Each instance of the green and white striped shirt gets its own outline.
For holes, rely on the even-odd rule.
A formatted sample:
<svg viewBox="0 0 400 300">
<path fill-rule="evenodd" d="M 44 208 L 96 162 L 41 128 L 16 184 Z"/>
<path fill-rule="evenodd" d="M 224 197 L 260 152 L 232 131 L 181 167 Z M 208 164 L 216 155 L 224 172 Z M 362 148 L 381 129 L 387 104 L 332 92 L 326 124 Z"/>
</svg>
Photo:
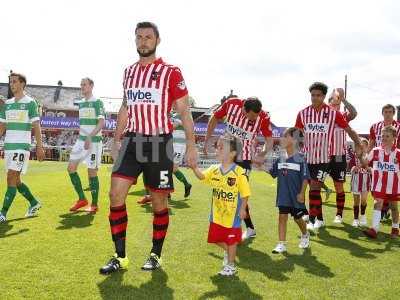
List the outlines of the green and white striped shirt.
<svg viewBox="0 0 400 300">
<path fill-rule="evenodd" d="M 83 99 L 76 104 L 80 107 L 79 108 L 80 134 L 79 139 L 85 141 L 87 136 L 95 129 L 99 122 L 99 119 L 104 119 L 105 117 L 103 102 L 99 99 L 93 97 L 87 100 Z M 98 135 L 92 137 L 92 142 L 97 143 L 102 142 L 102 135 L 101 131 L 96 134 Z"/>
<path fill-rule="evenodd" d="M 0 122 L 6 124 L 6 132 L 4 144 L 4 150 L 24 150 L 29 151 L 31 146 L 31 137 L 32 123 L 40 120 L 38 112 L 38 106 L 36 101 L 32 98 L 26 95 L 23 98 L 17 101 L 13 98 L 6 100 L 5 104 L 0 111 Z"/>
</svg>

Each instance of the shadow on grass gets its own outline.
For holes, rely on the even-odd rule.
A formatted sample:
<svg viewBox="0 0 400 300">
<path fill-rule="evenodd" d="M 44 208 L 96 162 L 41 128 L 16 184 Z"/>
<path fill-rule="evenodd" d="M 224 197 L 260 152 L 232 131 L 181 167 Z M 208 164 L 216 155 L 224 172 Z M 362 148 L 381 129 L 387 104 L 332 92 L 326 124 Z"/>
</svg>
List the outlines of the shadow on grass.
<svg viewBox="0 0 400 300">
<path fill-rule="evenodd" d="M 146 190 L 144 189 L 140 190 L 135 190 L 131 192 L 128 193 L 128 195 L 135 196 L 145 196 L 146 194 Z"/>
<path fill-rule="evenodd" d="M 69 214 L 65 214 L 58 216 L 62 219 L 60 221 L 61 225 L 55 229 L 60 230 L 66 230 L 74 228 L 84 228 L 89 226 L 92 225 L 92 221 L 94 220 L 94 216 L 95 215 L 91 214 L 67 213 Z"/>
<path fill-rule="evenodd" d="M 172 300 L 174 291 L 173 289 L 167 286 L 168 276 L 163 270 L 156 270 L 151 273 L 151 280 L 137 287 L 130 285 L 123 284 L 123 277 L 126 272 L 117 272 L 105 278 L 98 286 L 102 299 L 159 299 Z"/>
<path fill-rule="evenodd" d="M 27 228 L 21 229 L 15 232 L 7 234 L 13 227 L 9 222 L 4 222 L 6 223 L 0 224 L 0 239 L 3 238 L 9 237 L 21 234 L 22 233 L 29 231 L 29 229 Z"/>
<path fill-rule="evenodd" d="M 239 263 L 238 265 L 239 269 L 246 269 L 264 274 L 266 276 L 271 280 L 280 281 L 285 281 L 291 279 L 284 273 L 292 272 L 296 265 L 304 268 L 304 272 L 319 278 L 331 278 L 335 276 L 331 271 L 329 267 L 318 261 L 316 256 L 312 255 L 311 248 L 304 250 L 303 254 L 287 254 L 283 256 L 281 260 L 273 260 L 269 255 L 265 253 L 247 246 L 248 245 L 240 245 L 238 249 L 237 255 L 239 259 Z M 210 252 L 211 256 L 218 258 L 222 260 L 222 258 Z M 276 257 L 280 257 L 278 254 Z"/>
<path fill-rule="evenodd" d="M 169 213 L 170 215 L 174 215 L 173 210 L 174 209 L 184 209 L 192 207 L 188 204 L 187 203 L 188 199 L 179 200 L 175 200 L 171 199 L 169 201 L 168 199 Z M 140 206 L 143 208 L 144 208 L 144 212 L 147 213 L 153 213 L 152 207 L 150 203 L 148 203 Z"/>
<path fill-rule="evenodd" d="M 263 299 L 262 296 L 251 291 L 247 283 L 240 280 L 237 276 L 231 277 L 225 277 L 218 275 L 210 277 L 212 282 L 217 288 L 217 290 L 208 292 L 198 298 L 202 300 L 209 299 L 219 297 L 224 297 L 228 299 Z"/>
</svg>

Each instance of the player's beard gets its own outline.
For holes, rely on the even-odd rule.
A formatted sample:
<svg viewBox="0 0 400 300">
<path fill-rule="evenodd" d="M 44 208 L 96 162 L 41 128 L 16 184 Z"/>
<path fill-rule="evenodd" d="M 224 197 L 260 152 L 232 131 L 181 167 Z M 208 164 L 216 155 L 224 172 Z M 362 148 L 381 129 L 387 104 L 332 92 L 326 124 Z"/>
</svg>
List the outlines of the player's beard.
<svg viewBox="0 0 400 300">
<path fill-rule="evenodd" d="M 140 57 L 149 57 L 153 55 L 156 51 L 157 46 L 153 46 L 155 47 L 144 53 L 142 52 L 138 49 L 137 48 L 137 53 L 138 53 Z"/>
</svg>

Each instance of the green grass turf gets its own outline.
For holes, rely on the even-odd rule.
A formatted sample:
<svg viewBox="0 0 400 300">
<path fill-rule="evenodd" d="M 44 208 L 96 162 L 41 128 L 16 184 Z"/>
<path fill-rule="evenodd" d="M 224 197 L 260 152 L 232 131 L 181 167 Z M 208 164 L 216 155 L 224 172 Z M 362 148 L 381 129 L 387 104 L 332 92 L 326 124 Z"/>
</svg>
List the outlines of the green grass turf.
<svg viewBox="0 0 400 300">
<path fill-rule="evenodd" d="M 183 189 L 181 184 L 176 182 L 176 191 L 170 204 L 171 214 L 170 225 L 163 253 L 164 264 L 162 271 L 147 273 L 139 270 L 151 248 L 151 208 L 138 206 L 135 202 L 142 193 L 142 184 L 132 189 L 127 201 L 129 216 L 127 251 L 131 261 L 129 269 L 125 272 L 106 277 L 99 275 L 98 270 L 113 252 L 108 222 L 108 191 L 110 179 L 110 166 L 102 166 L 100 172 L 100 211 L 95 217 L 84 213 L 69 214 L 68 209 L 76 198 L 66 172 L 66 164 L 57 162 L 31 163 L 24 180 L 43 204 L 38 218 L 23 219 L 28 202 L 18 194 L 8 214 L 9 222 L 0 225 L 0 299 L 19 299 L 23 298 L 46 299 L 270 299 L 379 299 L 398 299 L 400 291 L 399 278 L 399 241 L 389 240 L 390 225 L 384 225 L 377 241 L 371 241 L 364 237 L 360 230 L 352 228 L 352 198 L 348 193 L 343 225 L 333 225 L 335 195 L 323 206 L 328 227 L 312 237 L 311 249 L 304 252 L 297 247 L 299 233 L 293 221 L 288 222 L 288 255 L 270 254 L 277 240 L 277 210 L 275 206 L 275 181 L 263 172 L 252 172 L 251 183 L 253 195 L 250 200 L 252 215 L 257 227 L 258 236 L 251 243 L 239 246 L 238 259 L 239 272 L 237 278 L 222 278 L 216 275 L 221 266 L 222 252 L 206 242 L 211 190 L 196 180 L 189 170 L 183 170 L 193 184 L 192 196 L 187 200 L 182 199 Z M 4 173 L 1 173 L 0 194 L 4 194 L 6 186 Z M 82 167 L 79 172 L 84 186 L 87 186 L 86 170 Z M 370 221 L 372 202 L 370 198 L 367 216 Z"/>
</svg>

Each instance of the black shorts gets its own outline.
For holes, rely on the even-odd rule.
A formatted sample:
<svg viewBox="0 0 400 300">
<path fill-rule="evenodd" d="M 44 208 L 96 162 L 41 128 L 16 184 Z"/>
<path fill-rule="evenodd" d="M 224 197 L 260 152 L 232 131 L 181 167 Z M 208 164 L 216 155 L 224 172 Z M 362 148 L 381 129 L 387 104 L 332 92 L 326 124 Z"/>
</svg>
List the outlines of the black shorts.
<svg viewBox="0 0 400 300">
<path fill-rule="evenodd" d="M 324 182 L 329 170 L 329 163 L 321 163 L 319 164 L 308 164 L 309 174 L 310 172 L 310 178 L 315 181 L 321 182 L 323 183 Z"/>
<path fill-rule="evenodd" d="M 172 192 L 174 188 L 173 183 L 173 160 L 174 154 L 171 134 L 155 136 L 148 136 L 138 135 L 130 133 L 124 137 L 118 156 L 113 168 L 112 177 L 118 177 L 130 180 L 135 184 L 139 175 L 143 172 L 143 177 L 146 187 L 155 192 Z"/>
<path fill-rule="evenodd" d="M 238 161 L 235 161 L 235 163 L 244 169 L 245 169 L 245 174 L 248 179 L 249 179 L 250 171 L 251 173 L 252 167 L 251 168 L 252 161 L 250 160 L 242 160 Z"/>
<path fill-rule="evenodd" d="M 297 208 L 285 206 L 279 206 L 279 214 L 290 214 L 295 219 L 299 219 L 303 217 L 304 215 L 308 214 L 306 209 Z"/>
<path fill-rule="evenodd" d="M 329 164 L 329 168 L 328 172 L 334 181 L 339 182 L 345 182 L 346 178 L 346 173 L 347 167 L 346 156 L 344 155 L 342 156 L 332 156 Z"/>
</svg>

